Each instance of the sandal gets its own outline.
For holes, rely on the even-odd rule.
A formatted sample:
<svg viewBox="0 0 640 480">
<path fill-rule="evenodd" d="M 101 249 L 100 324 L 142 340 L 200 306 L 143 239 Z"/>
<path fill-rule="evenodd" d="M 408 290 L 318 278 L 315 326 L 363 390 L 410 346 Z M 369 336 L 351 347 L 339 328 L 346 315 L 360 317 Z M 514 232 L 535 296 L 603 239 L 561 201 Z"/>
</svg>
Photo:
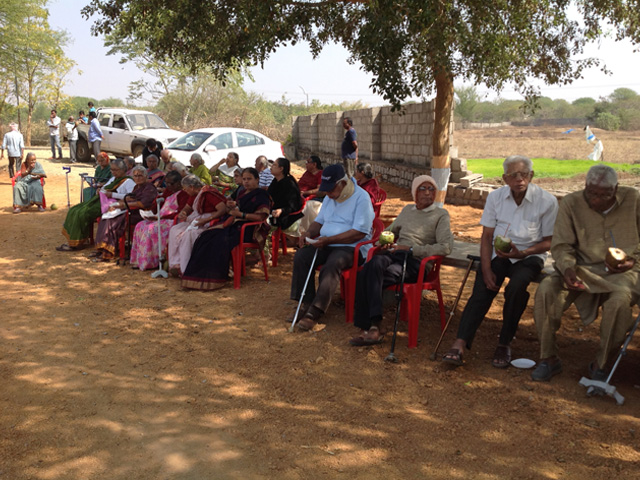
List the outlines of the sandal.
<svg viewBox="0 0 640 480">
<path fill-rule="evenodd" d="M 310 331 L 316 326 L 317 322 L 308 312 L 297 324 L 298 329 L 301 331 Z"/>
<path fill-rule="evenodd" d="M 75 248 L 70 246 L 67 244 L 63 244 L 55 248 L 58 251 L 63 251 L 68 252 L 77 250 Z"/>
<path fill-rule="evenodd" d="M 102 255 L 102 251 L 94 251 L 88 255 L 88 258 L 98 257 Z"/>
<path fill-rule="evenodd" d="M 452 348 L 442 357 L 442 362 L 450 364 L 456 366 L 462 366 L 464 362 L 463 361 L 463 355 L 462 351 Z"/>
<path fill-rule="evenodd" d="M 511 350 L 509 346 L 499 345 L 496 348 L 492 362 L 492 366 L 496 368 L 506 368 L 510 365 L 511 359 Z"/>
<path fill-rule="evenodd" d="M 369 329 L 368 331 L 354 337 L 349 340 L 350 345 L 355 346 L 371 346 L 379 344 L 384 341 L 385 333 L 381 333 L 378 328 L 374 326 Z"/>
</svg>

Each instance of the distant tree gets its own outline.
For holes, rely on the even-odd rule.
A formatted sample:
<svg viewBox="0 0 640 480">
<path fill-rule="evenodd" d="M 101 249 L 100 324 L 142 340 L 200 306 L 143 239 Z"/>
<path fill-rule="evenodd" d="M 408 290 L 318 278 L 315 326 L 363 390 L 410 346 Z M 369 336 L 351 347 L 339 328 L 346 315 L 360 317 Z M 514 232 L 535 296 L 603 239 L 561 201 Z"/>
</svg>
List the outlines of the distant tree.
<svg viewBox="0 0 640 480">
<path fill-rule="evenodd" d="M 169 58 L 194 70 L 207 66 L 222 79 L 241 62 L 260 66 L 281 46 L 307 40 L 314 56 L 329 42 L 341 43 L 350 52 L 352 61 L 361 61 L 364 70 L 372 74 L 372 88 L 397 108 L 408 97 L 436 94 L 435 121 L 432 142 L 433 172 L 448 178 L 449 123 L 454 100 L 454 79 L 486 84 L 489 88 L 499 90 L 510 83 L 530 97 L 538 92 L 528 83 L 532 77 L 550 84 L 564 84 L 580 77 L 584 68 L 598 64 L 598 59 L 577 58 L 587 42 L 598 39 L 611 23 L 617 26 L 616 36 L 640 41 L 640 10 L 626 0 L 579 0 L 572 2 L 564 0 L 497 1 L 465 0 L 344 0 L 300 1 L 215 0 L 204 2 L 168 2 L 164 0 L 94 0 L 82 10 L 86 17 L 97 16 L 92 29 L 94 34 L 114 33 L 115 38 L 137 41 L 158 58 Z M 444 200 L 441 191 L 437 201 Z"/>
<path fill-rule="evenodd" d="M 619 117 L 613 114 L 606 112 L 600 112 L 595 119 L 596 123 L 596 127 L 606 130 L 612 131 L 616 131 L 620 128 L 621 122 Z"/>
<path fill-rule="evenodd" d="M 7 23 L 1 24 L 0 38 L 4 41 L 0 56 L 0 63 L 13 81 L 13 92 L 18 109 L 23 101 L 26 103 L 27 115 L 27 126 L 25 134 L 25 145 L 31 145 L 31 123 L 34 108 L 38 102 L 47 100 L 55 88 L 55 79 L 63 75 L 73 64 L 65 55 L 63 49 L 68 42 L 67 32 L 53 31 L 48 24 L 48 12 L 46 8 L 46 0 L 25 0 L 8 18 Z M 15 5 L 14 0 L 8 0 L 8 5 Z"/>
<path fill-rule="evenodd" d="M 455 114 L 463 121 L 470 122 L 474 121 L 474 110 L 477 105 L 480 98 L 474 86 L 469 86 L 465 87 L 459 87 L 454 90 L 456 98 Z"/>
<path fill-rule="evenodd" d="M 572 102 L 572 105 L 577 106 L 589 106 L 593 107 L 593 106 L 596 102 L 596 100 L 590 97 L 582 97 L 577 99 Z"/>
<path fill-rule="evenodd" d="M 638 97 L 638 93 L 631 89 L 627 88 L 618 88 L 608 97 L 610 102 L 623 102 L 634 99 Z"/>
</svg>

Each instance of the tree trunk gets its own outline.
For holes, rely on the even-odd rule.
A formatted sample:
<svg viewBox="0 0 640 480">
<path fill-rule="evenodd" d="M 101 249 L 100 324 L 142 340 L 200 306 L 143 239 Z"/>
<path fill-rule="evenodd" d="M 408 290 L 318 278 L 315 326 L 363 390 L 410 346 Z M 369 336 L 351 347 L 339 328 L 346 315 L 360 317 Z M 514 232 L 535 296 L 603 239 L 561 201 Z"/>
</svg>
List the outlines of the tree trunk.
<svg viewBox="0 0 640 480">
<path fill-rule="evenodd" d="M 431 172 L 433 177 L 436 181 L 439 190 L 435 201 L 437 205 L 442 206 L 445 200 L 450 172 L 449 144 L 450 140 L 450 125 L 454 96 L 453 76 L 444 69 L 440 69 L 436 74 L 436 93 L 435 116 L 434 126 L 432 140 L 432 155 Z"/>
</svg>

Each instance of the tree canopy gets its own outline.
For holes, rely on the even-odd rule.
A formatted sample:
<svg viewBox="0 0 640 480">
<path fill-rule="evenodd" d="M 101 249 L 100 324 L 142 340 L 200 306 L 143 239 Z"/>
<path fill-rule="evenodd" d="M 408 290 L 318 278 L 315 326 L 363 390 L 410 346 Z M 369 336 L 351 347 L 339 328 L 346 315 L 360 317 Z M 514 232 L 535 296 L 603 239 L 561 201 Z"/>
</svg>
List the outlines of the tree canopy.
<svg viewBox="0 0 640 480">
<path fill-rule="evenodd" d="M 538 78 L 549 84 L 565 84 L 581 76 L 584 69 L 598 64 L 598 60 L 581 56 L 586 43 L 608 33 L 618 38 L 628 38 L 637 43 L 640 39 L 640 0 L 434 0 L 213 0 L 194 2 L 176 2 L 172 0 L 93 0 L 83 11 L 85 17 L 94 17 L 93 34 L 112 34 L 117 38 L 134 39 L 159 57 L 171 59 L 195 71 L 206 65 L 222 80 L 238 62 L 261 66 L 279 47 L 306 40 L 315 56 L 326 43 L 333 42 L 343 45 L 371 76 L 371 88 L 397 108 L 407 97 L 436 94 L 436 118 L 433 134 L 432 166 L 448 169 L 449 121 L 454 100 L 453 79 L 466 80 L 473 84 L 483 83 L 497 91 L 511 83 L 527 96 L 537 93 L 528 81 Z"/>
</svg>

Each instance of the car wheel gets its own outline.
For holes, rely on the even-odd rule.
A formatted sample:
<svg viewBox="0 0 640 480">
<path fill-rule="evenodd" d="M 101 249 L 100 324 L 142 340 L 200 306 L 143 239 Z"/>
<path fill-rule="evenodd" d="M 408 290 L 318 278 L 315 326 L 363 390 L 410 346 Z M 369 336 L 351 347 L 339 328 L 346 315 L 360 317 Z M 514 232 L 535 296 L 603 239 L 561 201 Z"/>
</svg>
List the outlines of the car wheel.
<svg viewBox="0 0 640 480">
<path fill-rule="evenodd" d="M 142 155 L 143 149 L 144 151 L 144 146 L 142 145 L 134 145 L 132 149 L 133 157 L 136 158 Z"/>
<path fill-rule="evenodd" d="M 89 162 L 91 159 L 91 151 L 89 147 L 88 143 L 85 139 L 81 138 L 77 140 L 76 149 L 76 153 L 77 159 L 81 162 Z"/>
</svg>

